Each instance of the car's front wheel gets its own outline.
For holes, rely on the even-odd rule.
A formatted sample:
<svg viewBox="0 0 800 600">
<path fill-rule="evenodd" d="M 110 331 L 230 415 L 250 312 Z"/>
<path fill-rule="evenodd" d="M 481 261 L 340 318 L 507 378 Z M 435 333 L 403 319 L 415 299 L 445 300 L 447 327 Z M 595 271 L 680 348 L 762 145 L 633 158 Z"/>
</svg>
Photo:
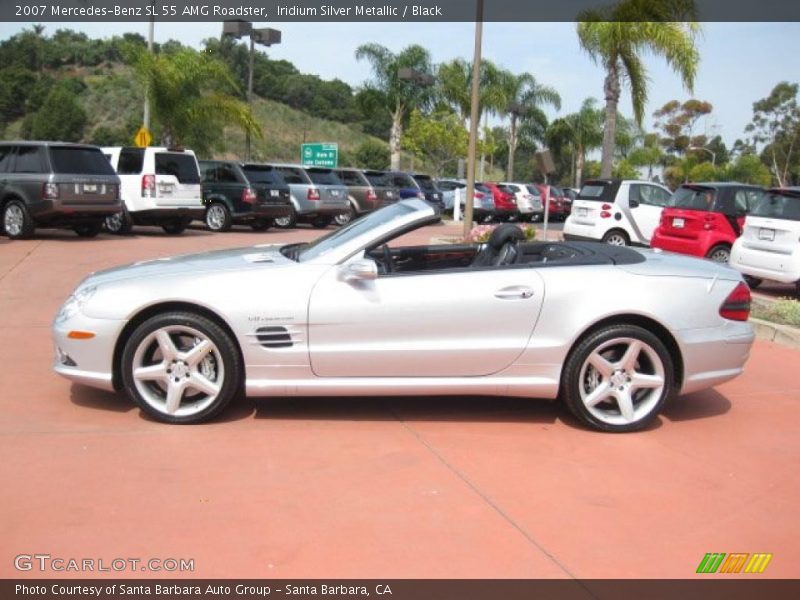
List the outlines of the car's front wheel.
<svg viewBox="0 0 800 600">
<path fill-rule="evenodd" d="M 635 325 L 608 325 L 589 335 L 575 347 L 568 358 L 562 375 L 561 390 L 564 401 L 573 414 L 585 424 L 595 429 L 611 432 L 626 432 L 639 430 L 647 426 L 656 416 L 666 400 L 672 393 L 674 385 L 674 367 L 672 359 L 663 342 L 651 332 Z"/>
<path fill-rule="evenodd" d="M 214 322 L 202 316 L 187 312 L 169 312 L 149 319 L 137 327 L 125 345 L 122 357 L 122 379 L 127 394 L 149 415 L 160 421 L 179 424 L 198 423 L 209 419 L 220 413 L 242 387 L 242 368 L 238 351 L 230 335 Z"/>
</svg>

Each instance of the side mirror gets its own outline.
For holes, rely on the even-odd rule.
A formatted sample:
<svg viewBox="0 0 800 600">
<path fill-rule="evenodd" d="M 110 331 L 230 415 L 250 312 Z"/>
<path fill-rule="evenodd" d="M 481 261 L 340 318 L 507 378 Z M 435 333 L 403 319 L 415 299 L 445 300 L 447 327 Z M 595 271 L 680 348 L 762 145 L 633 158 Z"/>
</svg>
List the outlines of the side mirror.
<svg viewBox="0 0 800 600">
<path fill-rule="evenodd" d="M 374 260 L 362 259 L 344 265 L 341 270 L 341 278 L 345 281 L 349 282 L 354 281 L 366 281 L 378 279 L 378 267 Z"/>
</svg>

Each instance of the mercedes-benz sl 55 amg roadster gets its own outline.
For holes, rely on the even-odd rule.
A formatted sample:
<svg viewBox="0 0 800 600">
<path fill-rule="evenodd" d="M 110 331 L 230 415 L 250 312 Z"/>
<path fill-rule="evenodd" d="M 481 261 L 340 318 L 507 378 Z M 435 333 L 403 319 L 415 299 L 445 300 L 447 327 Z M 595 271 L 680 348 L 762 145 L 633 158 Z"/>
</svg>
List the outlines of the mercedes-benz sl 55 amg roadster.
<svg viewBox="0 0 800 600">
<path fill-rule="evenodd" d="M 588 242 L 526 242 L 520 229 L 512 223 L 496 227 L 487 243 L 404 246 L 392 243 L 406 233 L 439 220 L 438 210 L 423 200 L 413 199 L 386 206 L 308 244 L 267 245 L 152 260 L 94 273 L 81 282 L 54 319 L 55 371 L 74 382 L 109 390 L 125 391 L 148 415 L 168 423 L 196 423 L 215 417 L 236 395 L 279 396 L 483 395 L 559 399 L 586 425 L 604 431 L 632 431 L 646 426 L 671 397 L 712 387 L 741 374 L 755 336 L 748 322 L 751 292 L 737 271 L 708 260 Z"/>
</svg>

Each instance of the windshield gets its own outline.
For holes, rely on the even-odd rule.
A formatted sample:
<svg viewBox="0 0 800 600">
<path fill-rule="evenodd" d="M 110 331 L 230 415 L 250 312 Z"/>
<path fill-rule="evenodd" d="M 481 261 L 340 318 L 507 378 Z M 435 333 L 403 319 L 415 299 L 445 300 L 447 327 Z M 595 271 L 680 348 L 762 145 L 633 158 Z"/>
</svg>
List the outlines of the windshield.
<svg viewBox="0 0 800 600">
<path fill-rule="evenodd" d="M 527 191 L 532 195 L 537 196 L 541 196 L 541 194 L 538 188 L 534 186 L 530 185 L 526 186 Z"/>
<path fill-rule="evenodd" d="M 773 191 L 765 193 L 755 206 L 750 213 L 751 216 L 758 217 L 782 219 L 796 221 L 800 221 L 800 192 Z"/>
<path fill-rule="evenodd" d="M 373 171 L 365 171 L 364 174 L 372 186 L 381 186 L 386 185 L 385 178 L 385 174 L 381 172 Z"/>
<path fill-rule="evenodd" d="M 333 170 L 329 169 L 311 168 L 307 168 L 306 170 L 313 183 L 319 185 L 334 185 L 339 186 L 343 185 L 342 181 Z"/>
<path fill-rule="evenodd" d="M 430 192 L 434 192 L 438 191 L 432 180 L 429 176 L 415 176 L 414 178 L 417 183 L 423 191 Z"/>
<path fill-rule="evenodd" d="M 703 211 L 713 211 L 717 194 L 715 189 L 707 187 L 692 186 L 694 187 L 682 186 L 674 192 L 669 202 L 668 206 L 674 208 L 680 208 Z"/>
<path fill-rule="evenodd" d="M 417 209 L 404 203 L 396 203 L 368 214 L 353 221 L 348 225 L 330 233 L 303 247 L 297 255 L 297 262 L 305 262 L 323 256 L 335 248 L 352 240 L 375 228 L 385 224 L 397 218 L 413 213 Z"/>
<path fill-rule="evenodd" d="M 74 147 L 62 147 L 54 146 L 49 148 L 53 172 L 61 174 L 102 175 L 115 175 L 114 169 L 108 160 L 99 149 Z"/>
<path fill-rule="evenodd" d="M 280 185 L 284 185 L 283 178 L 277 170 L 269 166 L 259 166 L 245 165 L 243 169 L 249 181 L 254 184 Z"/>
</svg>

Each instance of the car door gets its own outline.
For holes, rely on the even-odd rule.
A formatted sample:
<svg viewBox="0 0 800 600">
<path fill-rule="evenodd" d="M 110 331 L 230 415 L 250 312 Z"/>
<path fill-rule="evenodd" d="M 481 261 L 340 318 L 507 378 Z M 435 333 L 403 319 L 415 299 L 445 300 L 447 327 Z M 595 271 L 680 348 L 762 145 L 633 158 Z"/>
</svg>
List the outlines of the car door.
<svg viewBox="0 0 800 600">
<path fill-rule="evenodd" d="M 9 184 L 9 177 L 10 167 L 13 156 L 13 146 L 7 145 L 2 145 L 0 148 L 0 199 L 2 199 Z"/>
<path fill-rule="evenodd" d="M 655 230 L 658 226 L 663 209 L 669 201 L 670 194 L 667 190 L 655 185 L 644 183 L 632 183 L 630 186 L 628 207 L 630 212 L 629 218 L 635 235 L 638 239 L 633 241 L 643 244 L 648 244 Z"/>
<path fill-rule="evenodd" d="M 313 289 L 309 304 L 309 344 L 311 365 L 315 374 L 322 377 L 433 377 L 490 375 L 510 366 L 525 348 L 538 318 L 544 296 L 544 282 L 535 270 L 528 268 L 464 269 L 389 275 L 379 275 L 377 279 L 348 281 L 342 275 L 343 267 L 332 267 Z"/>
</svg>

